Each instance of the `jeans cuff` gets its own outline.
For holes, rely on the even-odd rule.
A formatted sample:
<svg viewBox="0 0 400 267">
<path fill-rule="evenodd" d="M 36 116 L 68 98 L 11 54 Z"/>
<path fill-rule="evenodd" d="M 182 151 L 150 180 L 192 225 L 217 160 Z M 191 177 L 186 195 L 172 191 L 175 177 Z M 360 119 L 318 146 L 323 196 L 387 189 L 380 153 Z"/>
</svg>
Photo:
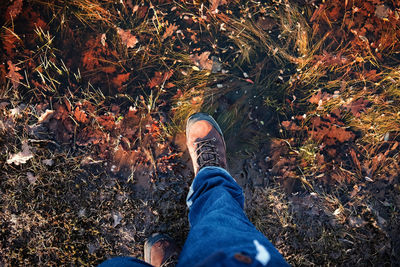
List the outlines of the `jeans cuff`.
<svg viewBox="0 0 400 267">
<path fill-rule="evenodd" d="M 190 187 L 186 200 L 187 208 L 188 206 L 189 210 L 192 204 L 192 200 L 189 200 L 190 198 L 193 194 L 194 193 L 193 186 L 197 178 L 198 177 L 204 174 L 203 173 L 203 172 L 210 171 L 215 171 L 222 172 L 222 175 L 229 177 L 232 177 L 232 178 L 235 182 L 237 181 L 233 178 L 227 170 L 221 167 L 213 166 L 206 166 L 199 170 Z"/>
</svg>

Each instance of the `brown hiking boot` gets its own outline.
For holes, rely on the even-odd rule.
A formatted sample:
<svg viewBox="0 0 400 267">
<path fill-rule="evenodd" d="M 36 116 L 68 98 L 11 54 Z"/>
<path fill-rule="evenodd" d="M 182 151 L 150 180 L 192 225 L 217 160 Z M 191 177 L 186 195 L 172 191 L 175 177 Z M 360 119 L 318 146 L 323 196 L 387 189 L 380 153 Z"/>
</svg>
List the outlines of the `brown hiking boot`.
<svg viewBox="0 0 400 267">
<path fill-rule="evenodd" d="M 179 251 L 174 241 L 169 237 L 162 234 L 156 233 L 146 240 L 144 247 L 144 258 L 145 262 L 151 264 L 152 266 L 159 267 L 163 266 L 164 267 L 173 266 L 177 263 L 178 257 L 178 253 Z"/>
<path fill-rule="evenodd" d="M 203 113 L 197 113 L 191 116 L 190 116 L 187 122 L 186 133 L 187 146 L 192 160 L 195 176 L 201 168 L 208 166 L 218 166 L 227 169 L 226 151 L 226 147 L 222 132 L 218 124 L 210 115 Z"/>
</svg>

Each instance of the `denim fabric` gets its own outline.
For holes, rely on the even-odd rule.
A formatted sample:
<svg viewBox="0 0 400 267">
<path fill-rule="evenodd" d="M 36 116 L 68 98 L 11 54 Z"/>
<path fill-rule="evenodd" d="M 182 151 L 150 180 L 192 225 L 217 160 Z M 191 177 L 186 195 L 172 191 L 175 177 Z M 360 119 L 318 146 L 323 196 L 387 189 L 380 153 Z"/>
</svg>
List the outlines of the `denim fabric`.
<svg viewBox="0 0 400 267">
<path fill-rule="evenodd" d="M 288 266 L 284 259 L 264 235 L 255 228 L 253 224 L 249 221 L 243 210 L 244 202 L 243 192 L 241 188 L 227 171 L 218 167 L 205 167 L 199 171 L 192 184 L 187 199 L 187 204 L 189 208 L 189 221 L 191 229 L 179 258 L 178 267 L 187 266 L 203 267 L 210 266 Z M 122 258 L 116 258 L 105 262 L 100 266 L 112 266 L 107 264 Z M 147 265 L 138 265 L 135 261 L 134 265 L 130 265 L 120 262 L 122 266 L 149 266 Z"/>
</svg>

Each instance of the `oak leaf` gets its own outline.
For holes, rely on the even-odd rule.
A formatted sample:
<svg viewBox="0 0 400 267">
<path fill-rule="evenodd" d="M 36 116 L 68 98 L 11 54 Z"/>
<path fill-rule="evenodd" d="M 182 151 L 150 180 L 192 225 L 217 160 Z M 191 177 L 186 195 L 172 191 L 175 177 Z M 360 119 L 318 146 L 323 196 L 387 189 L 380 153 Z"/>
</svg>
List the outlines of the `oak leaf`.
<svg viewBox="0 0 400 267">
<path fill-rule="evenodd" d="M 20 83 L 20 79 L 21 81 L 23 78 L 21 74 L 17 72 L 18 70 L 19 72 L 20 68 L 16 66 L 9 60 L 8 59 L 7 63 L 9 67 L 9 71 L 7 77 L 10 78 L 11 81 L 15 90 L 17 89 Z"/>
</svg>

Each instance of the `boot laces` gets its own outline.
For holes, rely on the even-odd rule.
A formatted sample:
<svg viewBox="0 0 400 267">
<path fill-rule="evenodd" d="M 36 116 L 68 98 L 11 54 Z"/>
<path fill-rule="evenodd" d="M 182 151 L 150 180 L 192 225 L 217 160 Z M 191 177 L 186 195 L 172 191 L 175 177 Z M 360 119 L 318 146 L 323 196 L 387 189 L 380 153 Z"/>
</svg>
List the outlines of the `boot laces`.
<svg viewBox="0 0 400 267">
<path fill-rule="evenodd" d="M 199 170 L 200 169 L 206 166 L 220 166 L 220 161 L 217 147 L 212 143 L 216 141 L 216 138 L 214 137 L 210 139 L 201 140 L 193 143 L 197 146 L 195 153 L 196 151 L 197 157 L 197 162 L 199 166 Z"/>
</svg>

